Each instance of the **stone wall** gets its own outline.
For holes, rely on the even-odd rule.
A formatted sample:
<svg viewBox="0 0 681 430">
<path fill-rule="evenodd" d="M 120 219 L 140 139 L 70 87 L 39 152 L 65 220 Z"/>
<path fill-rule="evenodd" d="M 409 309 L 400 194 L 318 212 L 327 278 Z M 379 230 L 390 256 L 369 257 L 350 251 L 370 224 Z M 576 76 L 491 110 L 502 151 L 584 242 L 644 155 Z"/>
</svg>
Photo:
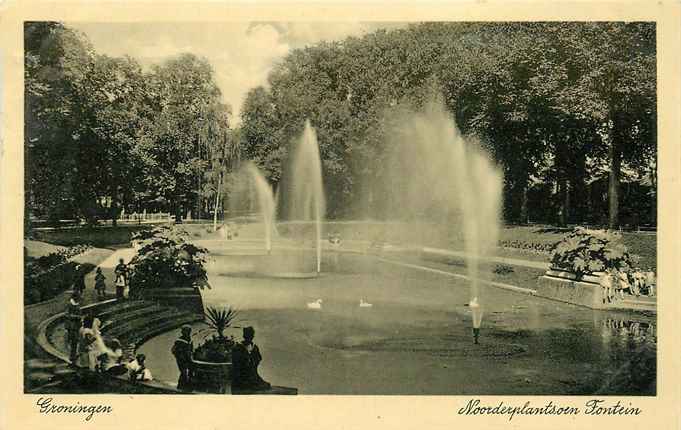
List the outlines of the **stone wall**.
<svg viewBox="0 0 681 430">
<path fill-rule="evenodd" d="M 535 295 L 538 296 L 582 306 L 588 307 L 592 309 L 604 309 L 610 307 L 605 300 L 603 288 L 598 283 L 599 276 L 586 276 L 578 281 L 575 275 L 569 272 L 548 270 L 545 275 L 539 278 Z"/>
<path fill-rule="evenodd" d="M 150 301 L 158 303 L 162 305 L 174 307 L 180 310 L 203 316 L 204 314 L 204 307 L 199 288 L 165 288 L 163 289 L 156 289 L 144 290 L 142 293 L 142 299 L 146 301 Z"/>
</svg>

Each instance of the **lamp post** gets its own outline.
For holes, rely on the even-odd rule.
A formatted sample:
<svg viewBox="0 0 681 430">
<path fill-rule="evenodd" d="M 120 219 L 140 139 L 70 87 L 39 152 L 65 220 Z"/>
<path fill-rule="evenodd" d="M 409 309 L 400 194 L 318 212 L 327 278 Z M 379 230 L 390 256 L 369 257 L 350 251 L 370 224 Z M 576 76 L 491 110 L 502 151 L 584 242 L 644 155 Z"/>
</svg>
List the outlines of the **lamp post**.
<svg viewBox="0 0 681 430">
<path fill-rule="evenodd" d="M 469 304 L 469 309 L 470 307 L 472 315 L 473 329 L 474 343 L 478 345 L 479 333 L 482 316 L 482 310 L 478 302 L 478 298 L 474 297 Z"/>
</svg>

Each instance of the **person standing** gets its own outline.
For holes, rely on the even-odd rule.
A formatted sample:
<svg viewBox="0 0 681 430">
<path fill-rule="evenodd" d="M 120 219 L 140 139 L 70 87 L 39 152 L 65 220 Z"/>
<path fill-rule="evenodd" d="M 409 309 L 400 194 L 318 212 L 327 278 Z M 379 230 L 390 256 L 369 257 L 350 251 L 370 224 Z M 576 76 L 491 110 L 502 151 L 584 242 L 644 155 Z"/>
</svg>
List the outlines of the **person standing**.
<svg viewBox="0 0 681 430">
<path fill-rule="evenodd" d="M 125 294 L 125 290 L 127 285 L 128 269 L 124 262 L 123 258 L 119 259 L 119 264 L 115 268 L 115 275 L 116 295 L 117 299 L 123 299 Z"/>
<path fill-rule="evenodd" d="M 101 300 L 105 299 L 105 292 L 106 286 L 105 281 L 106 279 L 102 272 L 102 270 L 99 266 L 96 270 L 95 281 L 95 291 L 96 289 L 98 299 Z"/>
<path fill-rule="evenodd" d="M 180 372 L 177 388 L 180 390 L 186 390 L 190 389 L 192 365 L 193 365 L 193 345 L 191 339 L 191 326 L 185 324 L 181 329 L 181 335 L 175 342 L 171 350 L 172 353 L 175 357 L 178 368 Z"/>
<path fill-rule="evenodd" d="M 74 285 L 74 291 L 78 293 L 82 297 L 86 288 L 85 283 L 85 278 L 86 274 L 81 265 L 76 265 L 75 269 L 76 271 L 75 275 L 76 279 Z"/>
<path fill-rule="evenodd" d="M 80 337 L 80 331 L 82 324 L 82 314 L 80 302 L 80 295 L 75 291 L 74 291 L 67 305 L 66 316 L 67 341 L 69 348 L 69 359 L 72 366 L 75 366 L 78 358 L 78 349 Z"/>
<path fill-rule="evenodd" d="M 97 357 L 98 356 L 96 343 L 97 339 L 97 333 L 94 327 L 95 323 L 95 318 L 93 314 L 88 314 L 83 318 L 82 325 L 79 332 L 79 366 L 88 368 L 93 371 L 96 369 Z"/>
<path fill-rule="evenodd" d="M 243 330 L 243 341 L 234 346 L 232 353 L 232 394 L 245 394 L 270 389 L 271 385 L 260 377 L 257 369 L 262 359 L 258 346 L 253 341 L 255 332 L 253 327 L 245 327 Z"/>
</svg>

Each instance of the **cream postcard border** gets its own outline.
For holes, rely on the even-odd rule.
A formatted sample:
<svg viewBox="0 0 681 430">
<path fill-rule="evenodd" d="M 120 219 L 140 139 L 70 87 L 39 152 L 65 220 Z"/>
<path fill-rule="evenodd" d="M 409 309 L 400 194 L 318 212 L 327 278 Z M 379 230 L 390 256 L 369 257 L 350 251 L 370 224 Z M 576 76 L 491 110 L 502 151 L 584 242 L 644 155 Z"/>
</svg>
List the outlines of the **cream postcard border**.
<svg viewBox="0 0 681 430">
<path fill-rule="evenodd" d="M 679 85 L 681 74 L 681 3 L 672 1 L 583 1 L 561 2 L 537 1 L 513 2 L 494 1 L 384 2 L 235 2 L 211 0 L 187 2 L 97 1 L 32 1 L 0 0 L 0 94 L 2 106 L 0 110 L 0 235 L 4 248 L 0 256 L 0 339 L 3 353 L 0 368 L 0 429 L 73 429 L 81 426 L 99 429 L 227 429 L 236 428 L 357 429 L 404 428 L 451 429 L 455 428 L 496 429 L 502 426 L 526 429 L 574 429 L 595 426 L 622 429 L 681 427 L 681 333 L 678 328 L 681 311 L 681 150 L 681 94 Z M 315 21 L 510 21 L 537 20 L 656 21 L 658 32 L 658 181 L 658 263 L 660 288 L 658 300 L 658 395 L 653 397 L 543 396 L 249 396 L 229 397 L 212 395 L 188 396 L 63 395 L 53 398 L 63 404 L 105 404 L 114 408 L 111 414 L 97 415 L 87 423 L 80 414 L 39 415 L 36 401 L 40 396 L 23 394 L 23 329 L 21 259 L 23 195 L 23 20 L 48 20 L 96 22 Z M 599 398 L 631 404 L 643 410 L 642 415 L 618 417 L 517 416 L 510 422 L 507 416 L 463 416 L 456 413 L 472 398 L 481 398 L 483 403 L 493 405 L 502 400 L 507 404 L 522 406 L 528 400 L 538 407 L 550 400 L 557 404 L 582 408 L 589 398 Z"/>
</svg>

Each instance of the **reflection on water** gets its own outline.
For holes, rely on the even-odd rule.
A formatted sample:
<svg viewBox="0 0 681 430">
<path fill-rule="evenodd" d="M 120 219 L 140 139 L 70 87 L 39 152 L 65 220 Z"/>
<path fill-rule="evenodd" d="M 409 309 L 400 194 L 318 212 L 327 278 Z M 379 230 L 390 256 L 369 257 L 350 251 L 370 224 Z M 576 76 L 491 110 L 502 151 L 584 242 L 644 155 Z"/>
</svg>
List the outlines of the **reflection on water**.
<svg viewBox="0 0 681 430">
<path fill-rule="evenodd" d="M 632 344 L 635 345 L 649 344 L 651 346 L 655 346 L 657 340 L 655 323 L 648 321 L 614 318 L 606 318 L 601 321 L 601 334 L 605 344 L 609 344 L 614 338 L 620 341 L 623 346 Z"/>
</svg>

